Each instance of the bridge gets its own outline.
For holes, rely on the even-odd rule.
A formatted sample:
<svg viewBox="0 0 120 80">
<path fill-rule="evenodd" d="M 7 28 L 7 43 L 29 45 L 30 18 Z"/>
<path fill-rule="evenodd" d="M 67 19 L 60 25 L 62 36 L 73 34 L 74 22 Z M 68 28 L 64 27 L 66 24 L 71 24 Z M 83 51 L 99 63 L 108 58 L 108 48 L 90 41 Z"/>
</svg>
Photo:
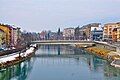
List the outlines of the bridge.
<svg viewBox="0 0 120 80">
<path fill-rule="evenodd" d="M 96 44 L 92 41 L 88 41 L 82 40 L 40 40 L 38 41 L 33 41 L 30 43 L 43 44 L 84 44 L 82 45 L 86 44 L 84 45 L 91 44 Z"/>
<path fill-rule="evenodd" d="M 86 46 L 92 46 L 90 45 L 96 44 L 96 47 L 103 49 L 112 50 L 112 51 L 116 51 L 120 52 L 119 48 L 110 44 L 109 44 L 105 42 L 98 41 L 94 41 L 80 40 L 41 40 L 37 41 L 32 41 L 31 43 L 35 44 L 33 43 L 39 44 L 54 44 L 52 45 L 57 44 L 66 44 L 70 45 L 74 44 L 72 45 L 77 44 L 86 45 L 84 46 L 88 45 Z"/>
</svg>

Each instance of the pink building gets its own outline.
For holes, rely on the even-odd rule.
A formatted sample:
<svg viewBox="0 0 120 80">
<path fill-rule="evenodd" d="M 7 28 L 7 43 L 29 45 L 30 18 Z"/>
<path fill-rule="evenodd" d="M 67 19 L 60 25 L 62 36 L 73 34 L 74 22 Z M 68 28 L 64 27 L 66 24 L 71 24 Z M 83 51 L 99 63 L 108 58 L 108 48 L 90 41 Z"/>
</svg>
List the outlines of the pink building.
<svg viewBox="0 0 120 80">
<path fill-rule="evenodd" d="M 14 31 L 12 26 L 9 27 L 10 31 L 10 44 L 8 45 L 13 46 L 14 46 Z"/>
<path fill-rule="evenodd" d="M 13 33 L 14 33 L 13 38 L 13 43 L 15 47 L 17 45 L 17 41 L 18 37 L 17 28 L 14 28 Z"/>
<path fill-rule="evenodd" d="M 17 45 L 17 41 L 18 37 L 17 28 L 11 27 L 9 27 L 10 31 L 10 46 L 15 47 Z"/>
</svg>

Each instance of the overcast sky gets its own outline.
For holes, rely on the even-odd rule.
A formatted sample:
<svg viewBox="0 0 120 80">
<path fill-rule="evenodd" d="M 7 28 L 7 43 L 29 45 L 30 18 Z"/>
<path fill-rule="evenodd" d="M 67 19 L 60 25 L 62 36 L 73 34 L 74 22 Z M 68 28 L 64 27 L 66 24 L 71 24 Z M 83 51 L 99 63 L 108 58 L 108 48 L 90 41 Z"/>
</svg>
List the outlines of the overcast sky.
<svg viewBox="0 0 120 80">
<path fill-rule="evenodd" d="M 39 32 L 42 30 L 47 30 L 58 31 L 56 30 L 60 27 L 62 29 L 66 27 L 76 27 L 79 25 L 81 26 L 87 24 L 97 22 L 99 22 L 103 24 L 105 23 L 116 22 L 120 21 L 120 0 L 0 0 L 0 23 L 4 23 L 13 24 L 17 26 L 19 26 L 23 29 L 29 31 L 35 31 Z"/>
</svg>

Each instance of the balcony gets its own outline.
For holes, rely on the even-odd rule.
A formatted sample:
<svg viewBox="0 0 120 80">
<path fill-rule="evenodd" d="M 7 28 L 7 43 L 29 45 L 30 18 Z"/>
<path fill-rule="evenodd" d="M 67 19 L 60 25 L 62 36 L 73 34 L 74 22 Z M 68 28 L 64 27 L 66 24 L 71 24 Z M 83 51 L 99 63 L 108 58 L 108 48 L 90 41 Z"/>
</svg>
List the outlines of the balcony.
<svg viewBox="0 0 120 80">
<path fill-rule="evenodd" d="M 104 29 L 107 29 L 107 27 L 104 27 Z"/>
</svg>

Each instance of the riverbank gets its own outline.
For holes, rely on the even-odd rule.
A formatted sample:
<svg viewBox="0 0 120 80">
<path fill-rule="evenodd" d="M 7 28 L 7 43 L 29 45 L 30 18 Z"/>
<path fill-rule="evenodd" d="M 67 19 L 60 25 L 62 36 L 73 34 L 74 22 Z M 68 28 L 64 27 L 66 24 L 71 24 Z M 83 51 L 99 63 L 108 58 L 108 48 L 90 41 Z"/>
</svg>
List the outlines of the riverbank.
<svg viewBox="0 0 120 80">
<path fill-rule="evenodd" d="M 8 55 L 0 56 L 0 69 L 3 68 L 5 68 L 12 65 L 16 64 L 25 60 L 31 57 L 32 57 L 32 56 L 35 51 L 35 49 L 32 45 L 31 47 L 26 49 L 26 51 L 22 52 L 22 51 L 14 53 L 13 53 L 10 55 Z"/>
<path fill-rule="evenodd" d="M 116 52 L 111 50 L 103 49 L 96 47 L 91 47 L 93 46 L 89 47 L 85 47 L 82 45 L 76 44 L 76 47 L 81 48 L 88 51 L 93 53 L 95 55 L 99 57 L 107 60 L 107 61 L 111 62 L 117 59 L 120 59 L 120 55 Z"/>
</svg>

